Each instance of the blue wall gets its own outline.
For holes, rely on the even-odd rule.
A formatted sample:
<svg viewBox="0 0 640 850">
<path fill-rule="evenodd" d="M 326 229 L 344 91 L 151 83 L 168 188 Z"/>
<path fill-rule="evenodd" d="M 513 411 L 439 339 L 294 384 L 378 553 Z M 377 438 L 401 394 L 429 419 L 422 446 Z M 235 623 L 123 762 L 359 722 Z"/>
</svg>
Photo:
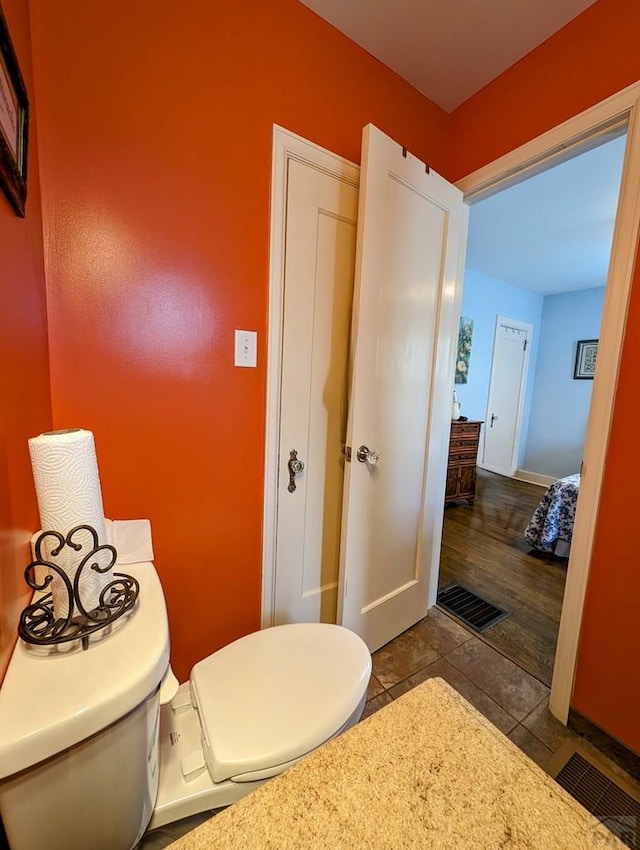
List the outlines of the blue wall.
<svg viewBox="0 0 640 850">
<path fill-rule="evenodd" d="M 474 320 L 468 383 L 454 385 L 464 414 L 471 419 L 485 420 L 496 322 L 497 315 L 528 322 L 534 326 L 518 459 L 518 468 L 556 478 L 578 472 L 581 463 L 593 381 L 573 380 L 573 372 L 577 340 L 599 338 L 604 292 L 603 287 L 555 295 L 542 296 L 466 268 L 461 315 Z"/>
<path fill-rule="evenodd" d="M 544 297 L 539 350 L 533 392 L 533 401 L 528 430 L 523 468 L 558 478 L 578 472 L 581 463 L 593 381 L 572 379 L 578 339 L 597 339 L 599 335 L 605 288 L 598 288 Z"/>
<path fill-rule="evenodd" d="M 474 320 L 471 352 L 467 384 L 456 384 L 455 388 L 462 407 L 461 413 L 471 419 L 485 420 L 486 416 L 491 364 L 497 315 L 533 324 L 533 333 L 529 364 L 528 382 L 525 397 L 521 443 L 518 458 L 518 467 L 522 466 L 534 384 L 533 377 L 536 368 L 543 304 L 543 296 L 484 275 L 467 268 L 465 272 L 461 315 Z"/>
</svg>

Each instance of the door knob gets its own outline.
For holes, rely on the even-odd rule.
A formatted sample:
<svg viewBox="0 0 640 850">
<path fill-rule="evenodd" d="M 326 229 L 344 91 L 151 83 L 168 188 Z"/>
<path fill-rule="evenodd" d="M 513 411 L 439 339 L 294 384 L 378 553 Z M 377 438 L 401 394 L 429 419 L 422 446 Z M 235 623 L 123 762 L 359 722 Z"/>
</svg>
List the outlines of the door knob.
<svg viewBox="0 0 640 850">
<path fill-rule="evenodd" d="M 291 450 L 288 463 L 289 479 L 288 491 L 292 493 L 296 490 L 295 475 L 304 471 L 305 466 L 303 462 L 297 458 L 297 450 Z"/>
<path fill-rule="evenodd" d="M 380 457 L 379 453 L 371 450 L 366 445 L 362 445 L 358 449 L 356 455 L 359 462 L 365 463 L 365 462 L 372 466 L 377 466 Z"/>
<path fill-rule="evenodd" d="M 492 428 L 494 424 L 494 422 L 498 420 L 498 416 L 494 414 L 491 414 L 490 421 L 490 427 Z"/>
</svg>

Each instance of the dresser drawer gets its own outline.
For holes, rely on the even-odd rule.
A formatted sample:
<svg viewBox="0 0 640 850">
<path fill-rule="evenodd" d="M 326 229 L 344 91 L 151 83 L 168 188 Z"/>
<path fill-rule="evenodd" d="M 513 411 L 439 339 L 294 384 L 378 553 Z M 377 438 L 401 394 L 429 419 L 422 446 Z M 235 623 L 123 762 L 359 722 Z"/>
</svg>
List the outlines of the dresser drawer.
<svg viewBox="0 0 640 850">
<path fill-rule="evenodd" d="M 473 437 L 477 437 L 479 434 L 481 423 L 479 422 L 468 422 L 452 421 L 451 426 L 451 435 L 452 439 L 464 436 Z"/>
<path fill-rule="evenodd" d="M 456 447 L 450 447 L 449 452 L 449 463 L 454 463 L 465 460 L 469 460 L 476 461 L 478 452 L 478 448 L 477 444 L 469 444 L 471 445 Z"/>
<path fill-rule="evenodd" d="M 478 435 L 461 436 L 452 434 L 449 446 L 450 451 L 457 451 L 461 449 L 472 448 L 478 446 Z"/>
</svg>

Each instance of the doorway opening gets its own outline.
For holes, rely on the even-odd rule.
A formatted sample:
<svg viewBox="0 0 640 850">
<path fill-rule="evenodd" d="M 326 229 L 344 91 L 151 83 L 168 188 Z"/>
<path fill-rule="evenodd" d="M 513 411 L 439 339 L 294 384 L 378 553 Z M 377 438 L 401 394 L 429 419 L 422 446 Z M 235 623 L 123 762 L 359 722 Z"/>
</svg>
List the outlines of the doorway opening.
<svg viewBox="0 0 640 850">
<path fill-rule="evenodd" d="M 597 350 L 627 135 L 626 128 L 618 129 L 556 164 L 471 206 L 468 247 L 461 307 L 461 327 L 465 328 L 466 346 L 458 365 L 455 388 L 461 412 L 471 423 L 482 423 L 477 446 L 478 471 L 472 492 L 464 500 L 447 497 L 438 584 L 441 588 L 457 583 L 511 614 L 480 636 L 547 686 L 551 685 L 594 375 L 591 360 L 585 374 L 579 358 L 588 342 L 590 355 Z M 453 420 L 449 467 L 471 462 L 461 456 L 477 450 L 459 441 L 460 422 Z"/>
</svg>

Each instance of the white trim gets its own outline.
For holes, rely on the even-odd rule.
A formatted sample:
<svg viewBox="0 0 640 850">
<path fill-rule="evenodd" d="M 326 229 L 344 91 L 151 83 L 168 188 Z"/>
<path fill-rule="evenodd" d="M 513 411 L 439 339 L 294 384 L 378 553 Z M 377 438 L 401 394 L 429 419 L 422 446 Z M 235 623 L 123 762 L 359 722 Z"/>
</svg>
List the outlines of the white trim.
<svg viewBox="0 0 640 850">
<path fill-rule="evenodd" d="M 513 150 L 498 159 L 460 179 L 456 184 L 464 193 L 467 202 L 475 202 L 502 189 L 509 184 L 519 182 L 546 168 L 550 158 L 565 155 L 570 156 L 576 148 L 598 141 L 602 134 L 612 132 L 615 128 L 625 124 L 629 114 L 640 97 L 640 81 L 626 88 L 532 140 Z"/>
<path fill-rule="evenodd" d="M 292 159 L 302 162 L 315 169 L 331 175 L 355 187 L 359 187 L 359 166 L 326 150 L 275 124 L 273 135 L 271 198 L 270 258 L 267 351 L 266 425 L 265 434 L 265 468 L 262 559 L 262 605 L 261 622 L 263 629 L 274 623 L 278 466 L 278 458 L 283 308 L 284 288 L 286 205 L 288 162 Z"/>
<path fill-rule="evenodd" d="M 628 121 L 628 134 L 602 320 L 597 372 L 595 377 L 584 451 L 584 460 L 551 689 L 550 709 L 557 718 L 566 724 L 574 685 L 580 628 L 593 545 L 594 532 L 612 417 L 640 224 L 640 129 L 638 125 L 638 104 L 640 96 L 640 83 L 636 83 L 459 181 L 457 185 L 464 191 L 467 200 L 477 200 L 508 184 L 517 182 L 541 167 L 544 161 L 584 144 Z"/>
<path fill-rule="evenodd" d="M 522 469 L 517 469 L 512 477 L 518 480 L 538 485 L 545 488 L 550 486 L 558 479 L 554 477 Z"/>
</svg>

